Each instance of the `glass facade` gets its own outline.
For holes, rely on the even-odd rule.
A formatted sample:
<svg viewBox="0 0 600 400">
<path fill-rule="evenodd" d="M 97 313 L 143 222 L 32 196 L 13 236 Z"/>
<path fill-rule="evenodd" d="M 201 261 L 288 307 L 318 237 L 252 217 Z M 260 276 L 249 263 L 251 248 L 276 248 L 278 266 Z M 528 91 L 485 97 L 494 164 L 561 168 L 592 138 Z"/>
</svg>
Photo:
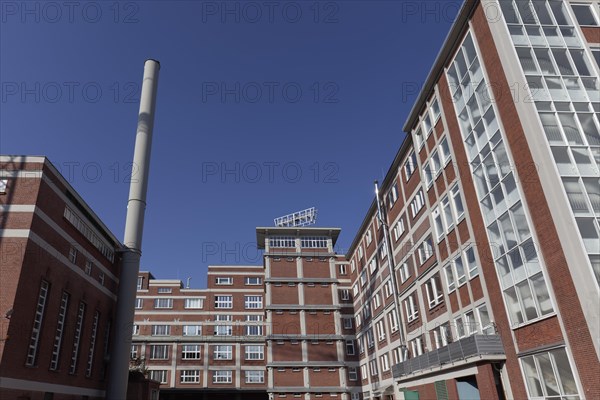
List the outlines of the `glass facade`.
<svg viewBox="0 0 600 400">
<path fill-rule="evenodd" d="M 600 127 L 598 114 L 600 110 L 600 90 L 598 73 L 575 26 L 576 22 L 571 16 L 568 3 L 561 1 L 510 1 L 504 0 L 500 3 L 515 50 L 528 83 L 529 99 L 535 103 L 539 118 L 559 174 L 586 252 L 597 281 L 600 285 L 600 182 Z"/>
</svg>

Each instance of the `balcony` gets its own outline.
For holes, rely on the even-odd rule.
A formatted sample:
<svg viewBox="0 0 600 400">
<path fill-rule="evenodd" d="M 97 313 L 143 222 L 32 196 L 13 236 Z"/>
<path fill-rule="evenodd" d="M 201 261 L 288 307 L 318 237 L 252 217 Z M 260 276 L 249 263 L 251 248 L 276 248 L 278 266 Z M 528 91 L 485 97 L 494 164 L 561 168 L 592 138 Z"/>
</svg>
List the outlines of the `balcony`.
<svg viewBox="0 0 600 400">
<path fill-rule="evenodd" d="M 458 340 L 438 349 L 426 353 L 393 366 L 393 375 L 394 379 L 401 379 L 406 376 L 419 372 L 423 372 L 441 368 L 459 362 L 467 362 L 469 358 L 484 359 L 503 359 L 505 352 L 499 335 L 473 335 Z"/>
</svg>

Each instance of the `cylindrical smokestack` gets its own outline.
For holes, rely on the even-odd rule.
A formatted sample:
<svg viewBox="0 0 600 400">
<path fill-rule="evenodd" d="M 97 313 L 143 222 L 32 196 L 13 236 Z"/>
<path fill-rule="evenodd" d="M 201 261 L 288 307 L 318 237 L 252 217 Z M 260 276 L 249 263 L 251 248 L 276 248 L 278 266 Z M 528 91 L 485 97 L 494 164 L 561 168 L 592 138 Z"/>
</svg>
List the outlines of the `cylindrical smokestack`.
<svg viewBox="0 0 600 400">
<path fill-rule="evenodd" d="M 124 240 L 124 248 L 118 294 L 116 318 L 114 339 L 110 359 L 109 382 L 106 398 L 112 400 L 126 400 L 133 320 L 138 276 L 140 263 L 144 220 L 152 138 L 158 79 L 160 64 L 154 60 L 146 60 L 144 67 L 144 73 L 141 94 L 134 154 L 132 176 L 128 201 Z"/>
</svg>

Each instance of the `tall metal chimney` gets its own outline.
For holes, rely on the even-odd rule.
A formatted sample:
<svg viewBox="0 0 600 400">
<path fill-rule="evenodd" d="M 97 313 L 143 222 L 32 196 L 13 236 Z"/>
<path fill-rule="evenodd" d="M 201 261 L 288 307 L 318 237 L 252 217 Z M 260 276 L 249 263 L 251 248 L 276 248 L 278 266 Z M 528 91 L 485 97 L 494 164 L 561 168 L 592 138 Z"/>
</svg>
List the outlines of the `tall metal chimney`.
<svg viewBox="0 0 600 400">
<path fill-rule="evenodd" d="M 145 62 L 134 154 L 133 167 L 127 210 L 124 238 L 124 248 L 118 294 L 114 341 L 112 347 L 110 359 L 110 376 L 106 399 L 115 400 L 126 400 L 129 369 L 129 362 L 136 293 L 141 254 L 143 229 L 147 190 L 157 88 L 160 65 L 158 61 L 149 59 Z"/>
</svg>

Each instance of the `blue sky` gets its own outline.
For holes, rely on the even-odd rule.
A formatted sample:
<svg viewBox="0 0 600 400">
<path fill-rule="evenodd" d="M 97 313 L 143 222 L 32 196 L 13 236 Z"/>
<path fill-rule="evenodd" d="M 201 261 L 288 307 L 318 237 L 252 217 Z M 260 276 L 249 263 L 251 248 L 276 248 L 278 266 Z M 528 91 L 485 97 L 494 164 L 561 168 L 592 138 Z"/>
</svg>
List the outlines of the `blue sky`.
<svg viewBox="0 0 600 400">
<path fill-rule="evenodd" d="M 140 86 L 145 58 L 156 58 L 161 65 L 141 268 L 160 278 L 191 278 L 193 287 L 204 287 L 207 264 L 261 264 L 255 245 L 255 226 L 272 226 L 275 217 L 313 206 L 319 210 L 317 225 L 343 228 L 337 245 L 342 253 L 350 244 L 373 197 L 373 180 L 383 178 L 404 136 L 401 128 L 416 97 L 415 86 L 423 83 L 461 2 L 342 1 L 250 2 L 177 1 L 101 2 L 0 2 L 0 153 L 48 156 L 118 238 L 122 240 L 128 191 L 128 164 L 132 160 Z"/>
</svg>

